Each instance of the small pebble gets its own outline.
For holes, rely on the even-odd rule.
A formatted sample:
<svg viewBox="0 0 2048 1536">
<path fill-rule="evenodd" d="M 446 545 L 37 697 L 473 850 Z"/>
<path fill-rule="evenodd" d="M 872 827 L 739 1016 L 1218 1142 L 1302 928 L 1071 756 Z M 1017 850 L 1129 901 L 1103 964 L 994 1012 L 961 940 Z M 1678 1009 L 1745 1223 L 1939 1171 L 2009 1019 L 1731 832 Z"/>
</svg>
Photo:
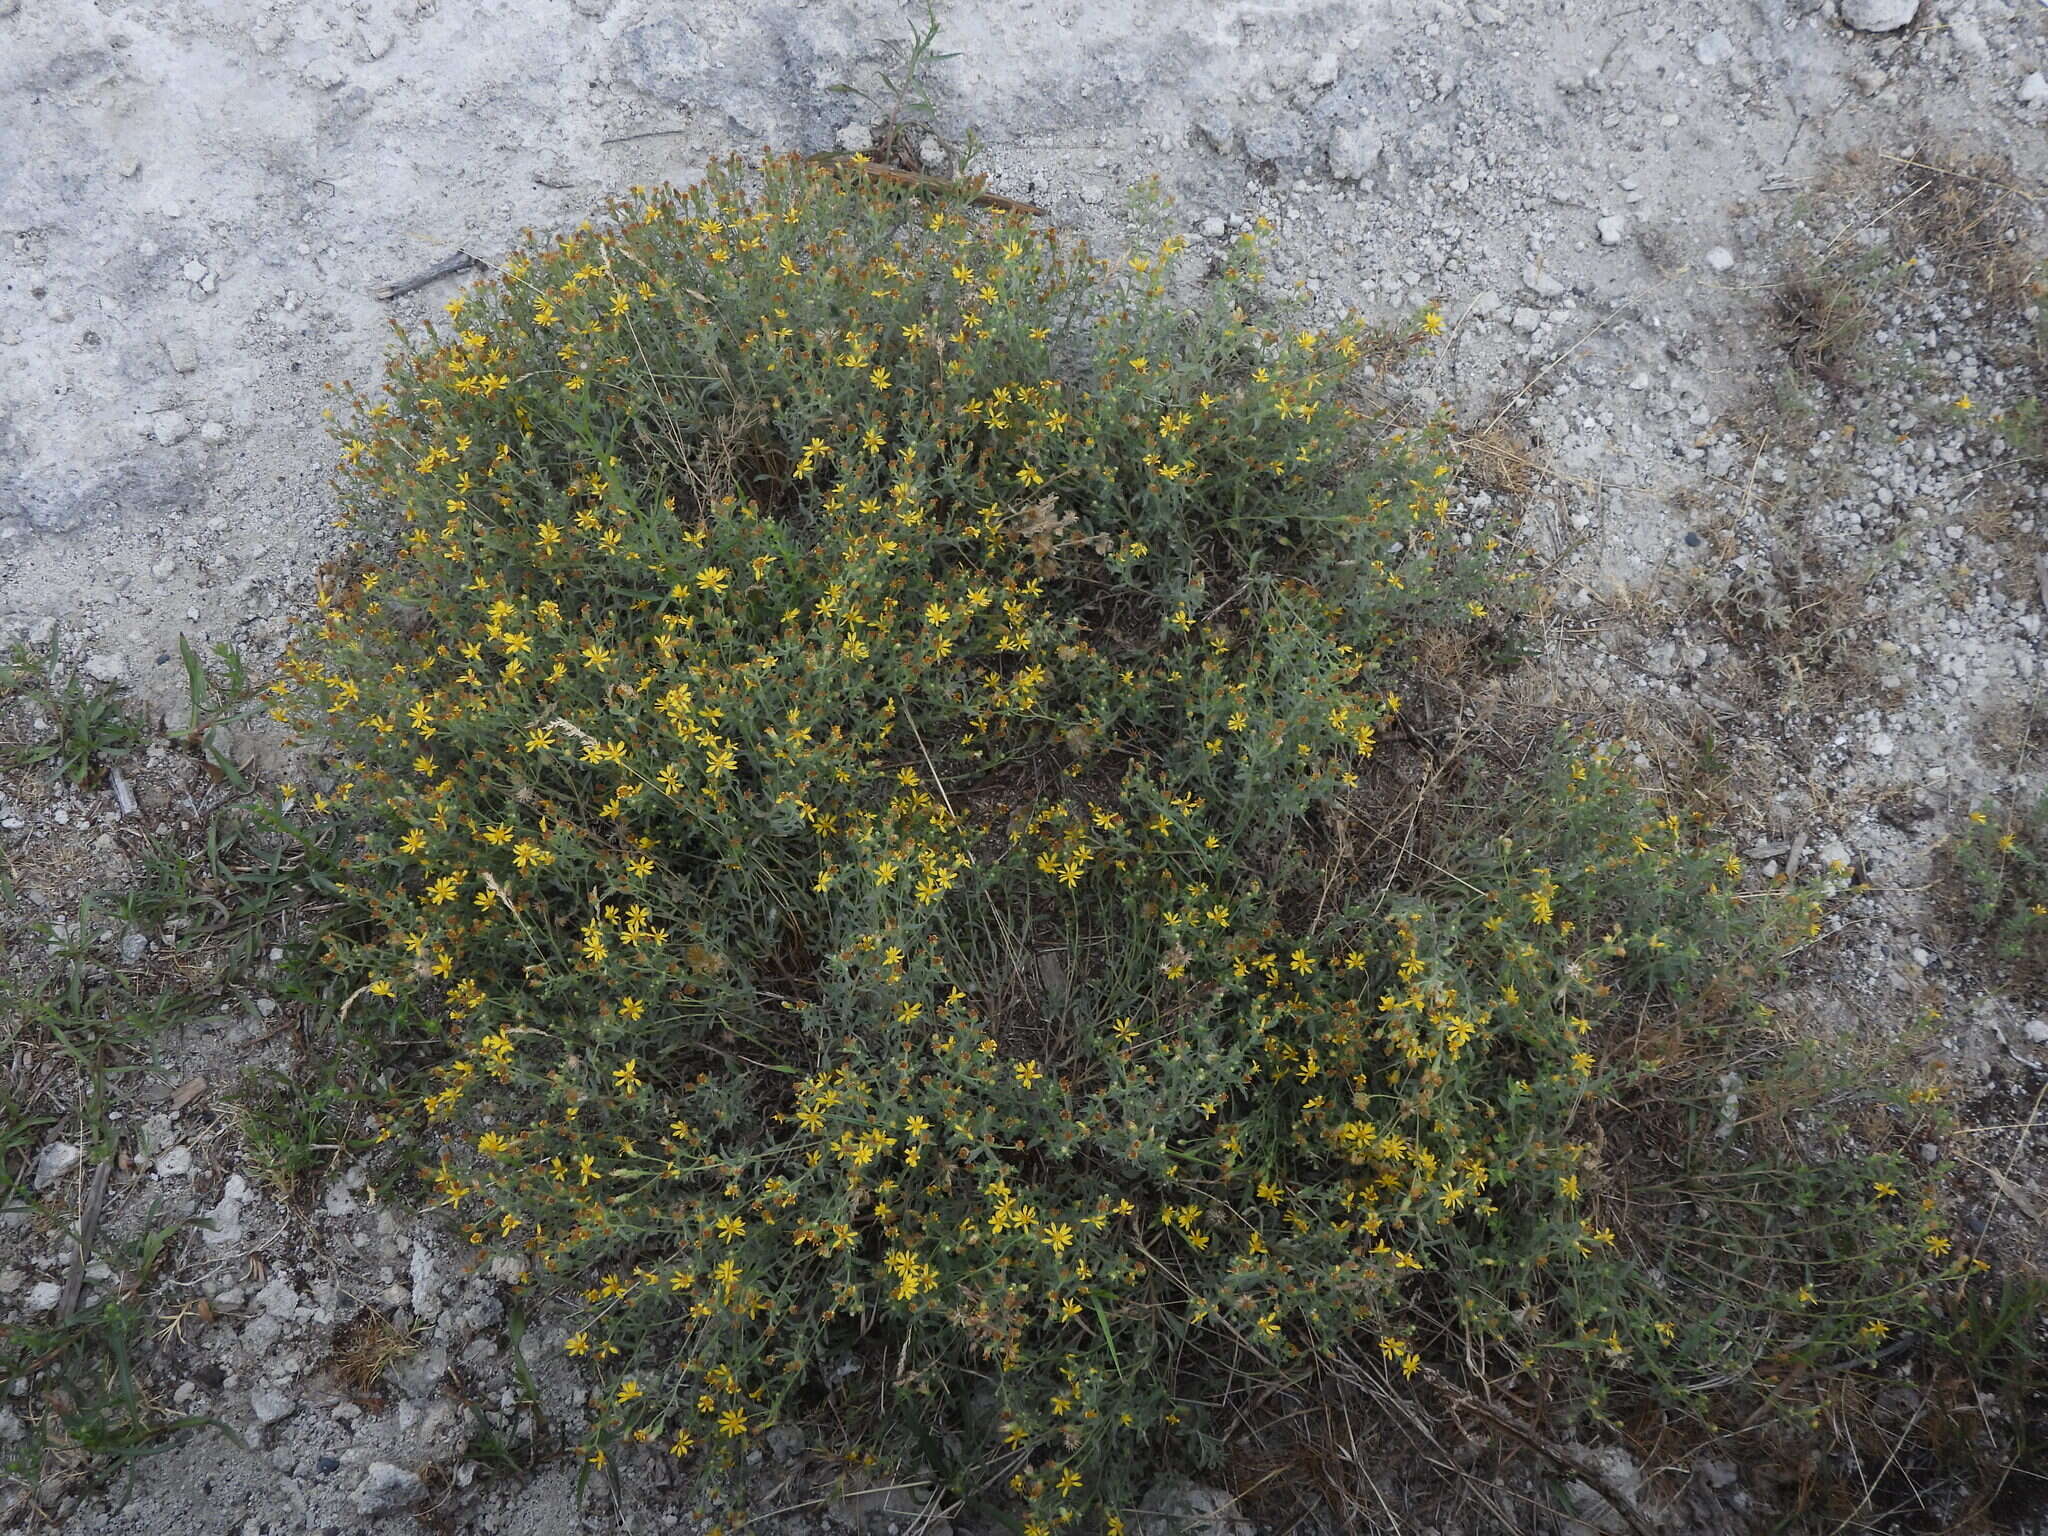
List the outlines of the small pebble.
<svg viewBox="0 0 2048 1536">
<path fill-rule="evenodd" d="M 80 1147 L 64 1142 L 52 1142 L 41 1148 L 34 1165 L 33 1186 L 37 1192 L 43 1192 L 77 1167 L 83 1156 Z"/>
<path fill-rule="evenodd" d="M 298 1406 L 296 1402 L 283 1393 L 258 1387 L 250 1392 L 251 1408 L 258 1423 L 265 1426 L 278 1422 L 292 1414 Z"/>
<path fill-rule="evenodd" d="M 388 1462 L 379 1461 L 370 1463 L 363 1483 L 352 1497 L 356 1508 L 363 1515 L 376 1516 L 393 1514 L 418 1502 L 425 1490 L 417 1474 Z"/>
<path fill-rule="evenodd" d="M 1844 22 L 1853 29 L 1866 32 L 1884 32 L 1898 30 L 1912 23 L 1920 8 L 1921 0 L 1841 0 L 1840 13 Z"/>
<path fill-rule="evenodd" d="M 1716 28 L 1701 38 L 1695 46 L 1695 55 L 1701 65 L 1710 68 L 1726 62 L 1734 56 L 1736 49 L 1726 30 Z"/>
</svg>

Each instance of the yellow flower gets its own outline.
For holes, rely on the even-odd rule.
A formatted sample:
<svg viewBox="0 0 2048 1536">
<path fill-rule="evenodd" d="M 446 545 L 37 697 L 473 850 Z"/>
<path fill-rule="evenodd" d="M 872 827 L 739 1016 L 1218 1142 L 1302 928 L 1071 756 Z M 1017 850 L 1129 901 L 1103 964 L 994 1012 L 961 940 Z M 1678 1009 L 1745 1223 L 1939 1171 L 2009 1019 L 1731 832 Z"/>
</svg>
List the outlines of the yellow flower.
<svg viewBox="0 0 2048 1536">
<path fill-rule="evenodd" d="M 612 1073 L 612 1078 L 616 1086 L 630 1098 L 644 1085 L 638 1075 L 636 1059 L 630 1059 Z"/>
<path fill-rule="evenodd" d="M 699 571 L 694 578 L 699 588 L 708 593 L 721 594 L 725 592 L 730 581 L 731 573 L 728 568 L 713 566 Z"/>
<path fill-rule="evenodd" d="M 581 652 L 586 669 L 603 670 L 613 658 L 614 654 L 602 645 L 593 642 L 584 647 Z"/>
<path fill-rule="evenodd" d="M 1013 1074 L 1019 1086 L 1029 1090 L 1045 1075 L 1036 1060 L 1029 1060 L 1013 1064 Z"/>
<path fill-rule="evenodd" d="M 728 1437 L 735 1438 L 743 1437 L 748 1431 L 748 1421 L 744 1411 L 736 1408 L 730 1408 L 721 1414 L 718 1422 L 721 1433 Z"/>
</svg>

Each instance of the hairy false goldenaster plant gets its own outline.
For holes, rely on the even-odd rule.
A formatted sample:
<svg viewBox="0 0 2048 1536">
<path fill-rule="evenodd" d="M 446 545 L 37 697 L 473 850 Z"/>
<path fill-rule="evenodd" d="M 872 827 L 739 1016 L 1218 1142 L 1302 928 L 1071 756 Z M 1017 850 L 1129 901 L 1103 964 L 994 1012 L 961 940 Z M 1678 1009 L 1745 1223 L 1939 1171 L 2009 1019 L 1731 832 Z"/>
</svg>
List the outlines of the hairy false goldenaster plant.
<svg viewBox="0 0 2048 1536">
<path fill-rule="evenodd" d="M 1367 332 L 1268 322 L 1253 239 L 1238 245 L 1193 317 L 1171 296 L 1177 239 L 1112 266 L 1020 216 L 836 166 L 722 164 L 693 190 L 635 191 L 600 225 L 532 244 L 396 356 L 381 394 L 349 397 L 341 491 L 366 544 L 289 660 L 289 715 L 337 753 L 316 807 L 358 827 L 344 890 L 358 917 L 327 955 L 367 1017 L 437 1055 L 417 1118 L 439 1199 L 476 1246 L 581 1299 L 570 1351 L 593 1371 L 590 1460 L 649 1446 L 719 1478 L 775 1424 L 1048 1529 L 1119 1528 L 1160 1467 L 1216 1468 L 1239 1445 L 1314 1434 L 1318 1411 L 1452 1382 L 1599 1413 L 1624 1393 L 1692 1405 L 1765 1363 L 1850 1357 L 1908 1317 L 1950 1261 L 1890 1155 L 1767 1156 L 1749 1131 L 1719 1140 L 1726 1060 L 1702 1044 L 1768 1032 L 1758 992 L 1780 946 L 1814 920 L 1798 893 L 1743 891 L 1741 865 L 1645 799 L 1610 758 L 1565 742 L 1529 777 L 1448 774 L 1404 859 L 1383 762 L 1418 632 L 1487 622 L 1520 575 L 1489 532 L 1455 526 L 1442 430 L 1403 431 L 1351 403 Z M 1631 1165 L 1664 1181 L 1646 1209 Z"/>
</svg>

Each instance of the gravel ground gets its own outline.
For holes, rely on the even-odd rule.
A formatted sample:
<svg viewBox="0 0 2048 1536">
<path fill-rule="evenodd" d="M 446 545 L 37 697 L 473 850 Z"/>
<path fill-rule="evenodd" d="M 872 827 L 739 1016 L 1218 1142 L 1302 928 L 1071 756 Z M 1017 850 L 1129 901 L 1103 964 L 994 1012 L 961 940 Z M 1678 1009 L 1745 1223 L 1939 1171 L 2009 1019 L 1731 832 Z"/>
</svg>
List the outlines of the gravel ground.
<svg viewBox="0 0 2048 1536">
<path fill-rule="evenodd" d="M 1276 273 L 1322 309 L 1405 317 L 1436 301 L 1448 328 L 1414 383 L 1473 432 L 1476 495 L 1517 497 L 1557 591 L 1545 687 L 1642 742 L 1645 769 L 1698 790 L 1704 739 L 1731 768 L 1710 786 L 1739 844 L 1762 862 L 1863 878 L 1782 1003 L 1802 1025 L 1855 1037 L 1928 1005 L 1944 1013 L 1942 1045 L 1984 1123 L 2021 1120 L 2048 1064 L 2048 1019 L 1986 989 L 1931 891 L 1936 847 L 1983 797 L 2043 785 L 2034 711 L 2048 667 L 2048 528 L 2039 491 L 1981 417 L 2032 391 L 2030 294 L 1995 293 L 1926 207 L 1951 156 L 1968 156 L 1992 246 L 2036 248 L 2048 105 L 2048 9 L 1993 0 L 1564 0 L 1267 4 L 965 0 L 945 6 L 935 92 L 945 125 L 977 129 L 990 184 L 1111 248 L 1130 226 L 1125 189 L 1155 176 L 1198 252 L 1268 219 Z M 870 83 L 911 20 L 894 4 L 553 0 L 0 0 L 0 640 L 67 635 L 90 669 L 174 715 L 185 691 L 178 636 L 272 654 L 334 547 L 323 383 L 374 376 L 393 321 L 425 320 L 462 279 L 385 302 L 376 289 L 462 250 L 491 261 L 524 229 L 573 225 L 615 188 L 675 179 L 728 150 L 856 145 L 872 110 L 829 86 Z M 508 1353 L 502 1277 L 472 1272 L 426 1220 L 377 1206 L 347 1173 L 298 1210 L 247 1176 L 225 1111 L 175 1093 L 284 1053 L 261 1009 L 183 1035 L 134 1107 L 143 1156 L 116 1199 L 213 1219 L 191 1262 L 190 1294 L 207 1302 L 168 1392 L 235 1429 L 142 1463 L 128 1494 L 61 1503 L 60 1527 L 77 1533 L 643 1529 L 683 1522 L 654 1492 L 579 1506 L 571 1472 L 500 1478 L 473 1451 L 479 1423 L 516 1441 L 538 1430 Z M 0 806 L 0 840 L 53 911 L 133 824 L 106 795 L 23 795 Z M 1849 375 L 1789 361 L 1784 275 L 1799 261 L 1858 270 L 1869 333 Z M 394 1321 L 411 1348 L 379 1398 L 340 1385 L 332 1354 L 366 1313 Z M 62 1244 L 0 1226 L 0 1315 L 32 1313 L 63 1266 Z M 543 1421 L 575 1410 L 557 1342 L 540 1323 L 526 1339 Z M 167 757 L 144 773 L 145 817 L 172 817 L 201 790 Z M 2037 1149 L 1987 1134 L 1975 1155 L 2038 1192 Z M 765 1489 L 802 1464 L 789 1445 L 763 1460 Z"/>
</svg>

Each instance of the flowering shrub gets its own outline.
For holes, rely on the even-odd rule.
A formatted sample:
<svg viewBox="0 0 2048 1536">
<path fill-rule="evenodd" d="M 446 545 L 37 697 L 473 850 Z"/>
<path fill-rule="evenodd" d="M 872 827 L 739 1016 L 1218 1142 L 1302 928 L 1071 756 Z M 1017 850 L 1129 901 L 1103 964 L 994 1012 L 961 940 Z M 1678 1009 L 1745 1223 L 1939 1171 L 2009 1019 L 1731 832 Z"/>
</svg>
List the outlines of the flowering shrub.
<svg viewBox="0 0 2048 1536">
<path fill-rule="evenodd" d="M 344 500 L 381 552 L 343 580 L 290 662 L 291 716 L 335 745 L 342 768 L 315 804 L 360 826 L 346 888 L 364 920 L 329 953 L 360 1010 L 440 1051 L 421 1115 L 438 1195 L 478 1246 L 583 1299 L 570 1349 L 596 1372 L 590 1458 L 639 1442 L 717 1473 L 772 1424 L 812 1425 L 836 1446 L 1020 1508 L 1031 1532 L 1084 1522 L 1113 1529 L 1162 1463 L 1216 1464 L 1259 1392 L 1492 1372 L 1596 1406 L 1610 1381 L 1740 1379 L 1758 1359 L 1852 1353 L 1911 1311 L 1927 1222 L 1891 1161 L 1770 1162 L 1702 1133 L 1644 1155 L 1667 1178 L 1720 1155 L 1730 1166 L 1626 1229 L 1609 1133 L 1654 1092 L 1713 1127 L 1728 1087 L 1676 1043 L 1760 1027 L 1754 980 L 1813 915 L 1798 898 L 1742 899 L 1738 867 L 1645 802 L 1607 759 L 1567 751 L 1534 783 L 1474 782 L 1400 871 L 1371 848 L 1395 810 L 1373 779 L 1416 631 L 1481 619 L 1514 571 L 1452 533 L 1442 437 L 1371 428 L 1342 394 L 1364 334 L 1259 327 L 1255 245 L 1241 246 L 1197 321 L 1166 298 L 1176 240 L 1112 268 L 1019 219 L 791 160 L 621 202 L 609 224 L 535 246 L 449 310 L 456 328 L 405 351 L 345 427 Z M 1742 1291 L 1743 1311 L 1696 1302 L 1706 1281 Z"/>
</svg>

